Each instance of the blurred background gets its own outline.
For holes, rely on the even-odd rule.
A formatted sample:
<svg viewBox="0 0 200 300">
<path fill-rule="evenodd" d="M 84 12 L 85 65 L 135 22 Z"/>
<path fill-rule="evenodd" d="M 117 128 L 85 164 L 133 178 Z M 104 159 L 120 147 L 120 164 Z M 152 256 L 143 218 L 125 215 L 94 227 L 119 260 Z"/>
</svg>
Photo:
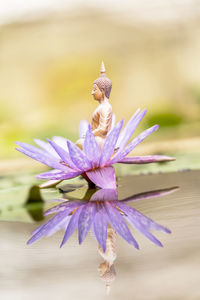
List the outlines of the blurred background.
<svg viewBox="0 0 200 300">
<path fill-rule="evenodd" d="M 75 234 L 62 252 L 59 248 L 62 232 L 28 248 L 25 244 L 31 233 L 39 224 L 34 223 L 42 221 L 44 210 L 53 204 L 50 200 L 60 198 L 59 189 L 39 189 L 34 174 L 45 171 L 43 165 L 16 151 L 14 141 L 20 141 L 32 144 L 34 138 L 46 139 L 56 135 L 61 135 L 75 142 L 78 138 L 79 123 L 81 119 L 91 120 L 91 116 L 97 105 L 91 94 L 93 82 L 99 75 L 101 60 L 105 62 L 108 77 L 113 81 L 113 87 L 110 99 L 117 121 L 124 118 L 126 123 L 138 107 L 148 109 L 148 113 L 139 126 L 135 135 L 154 124 L 159 124 L 161 128 L 133 150 L 133 155 L 163 154 L 175 156 L 178 160 L 168 163 L 141 165 L 120 165 L 116 167 L 120 199 L 134 194 L 176 186 L 181 187 L 177 192 L 163 199 L 159 198 L 135 202 L 134 207 L 157 222 L 170 228 L 173 234 L 166 237 L 159 233 L 165 249 L 154 248 L 146 239 L 142 239 L 134 232 L 141 243 L 141 251 L 134 251 L 119 239 L 116 268 L 118 276 L 112 287 L 111 294 L 112 299 L 140 299 L 165 299 L 200 299 L 199 280 L 199 171 L 189 172 L 173 172 L 200 168 L 200 0 L 18 0 L 0 0 L 0 222 L 0 235 L 2 240 L 0 248 L 0 298 L 8 300 L 55 299 L 55 293 L 59 295 L 59 299 L 95 299 L 105 299 L 104 283 L 100 282 L 96 268 L 100 263 L 93 237 L 89 236 L 87 241 L 79 248 Z M 83 184 L 82 179 L 72 179 L 66 189 L 74 189 L 74 183 Z M 144 176 L 119 177 L 121 175 L 148 173 Z"/>
<path fill-rule="evenodd" d="M 141 0 L 109 1 L 31 0 L 27 1 L 19 0 L 0 0 L 0 144 L 1 170 L 5 171 L 20 168 L 22 160 L 30 164 L 34 162 L 15 151 L 14 140 L 31 143 L 34 138 L 44 139 L 58 134 L 77 141 L 79 123 L 82 118 L 90 121 L 92 113 L 97 105 L 91 95 L 93 81 L 99 76 L 100 62 L 104 60 L 108 77 L 112 80 L 113 84 L 110 100 L 118 121 L 123 118 L 127 121 L 138 107 L 148 108 L 148 114 L 139 126 L 138 132 L 156 123 L 160 124 L 160 130 L 140 146 L 134 154 L 153 154 L 157 153 L 176 154 L 181 157 L 181 167 L 186 168 L 199 167 L 200 126 L 200 0 L 161 0 L 157 1 Z"/>
</svg>

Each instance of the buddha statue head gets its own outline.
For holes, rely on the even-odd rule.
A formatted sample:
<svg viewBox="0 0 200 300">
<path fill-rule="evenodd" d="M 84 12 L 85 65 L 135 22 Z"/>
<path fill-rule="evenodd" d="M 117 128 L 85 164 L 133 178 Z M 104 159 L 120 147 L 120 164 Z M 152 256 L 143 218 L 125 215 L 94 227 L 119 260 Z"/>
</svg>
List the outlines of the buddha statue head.
<svg viewBox="0 0 200 300">
<path fill-rule="evenodd" d="M 105 71 L 106 73 L 105 67 L 103 62 L 102 62 L 100 71 L 101 73 L 100 77 L 95 80 L 93 84 L 93 87 L 92 94 L 95 100 L 102 101 L 106 98 L 109 99 L 111 90 L 112 88 L 112 83 L 110 79 L 106 76 Z"/>
<path fill-rule="evenodd" d="M 112 283 L 116 278 L 116 273 L 115 269 L 114 264 L 110 265 L 107 261 L 105 261 L 99 265 L 98 269 L 100 276 L 101 279 L 105 282 L 106 286 L 106 293 L 108 296 L 110 292 L 110 288 Z"/>
</svg>

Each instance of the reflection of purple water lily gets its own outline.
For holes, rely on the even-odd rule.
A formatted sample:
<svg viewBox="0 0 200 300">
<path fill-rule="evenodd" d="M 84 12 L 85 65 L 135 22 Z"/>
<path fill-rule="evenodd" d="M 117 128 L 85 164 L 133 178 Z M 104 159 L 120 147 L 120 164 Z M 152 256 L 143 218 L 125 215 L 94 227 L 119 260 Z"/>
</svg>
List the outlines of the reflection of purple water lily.
<svg viewBox="0 0 200 300">
<path fill-rule="evenodd" d="M 65 201 L 58 205 L 46 211 L 45 215 L 56 214 L 53 218 L 33 232 L 32 236 L 28 243 L 29 244 L 45 236 L 50 236 L 62 228 L 65 228 L 65 234 L 61 246 L 63 246 L 78 226 L 78 237 L 80 245 L 86 237 L 90 229 L 91 228 L 95 238 L 103 250 L 104 252 L 106 249 L 107 229 L 108 225 L 112 226 L 115 231 L 130 244 L 139 250 L 139 245 L 132 235 L 125 221 L 126 221 L 157 245 L 162 246 L 161 242 L 149 231 L 154 230 L 159 230 L 170 234 L 170 230 L 155 222 L 135 209 L 127 205 L 126 202 L 131 202 L 131 197 L 120 201 L 118 200 L 116 190 L 108 189 L 102 189 L 94 193 L 90 199 L 90 201 L 78 200 Z M 167 194 L 175 190 L 175 188 L 174 188 L 140 194 L 132 197 L 132 201 L 136 201 L 138 199 L 146 199 L 151 197 L 155 197 Z"/>
<path fill-rule="evenodd" d="M 160 155 L 156 155 L 139 157 L 127 157 L 128 154 L 141 142 L 149 135 L 158 129 L 158 125 L 155 125 L 140 134 L 127 145 L 136 128 L 146 113 L 146 109 L 139 113 L 139 108 L 126 125 L 122 131 L 123 121 L 122 119 L 110 132 L 106 139 L 102 150 L 100 150 L 94 136 L 90 124 L 88 127 L 85 136 L 83 147 L 83 151 L 78 148 L 75 144 L 70 141 L 60 137 L 55 137 L 51 140 L 48 140 L 48 143 L 40 140 L 35 140 L 36 144 L 41 148 L 39 148 L 20 142 L 16 142 L 17 145 L 21 147 L 16 149 L 28 156 L 54 169 L 51 171 L 43 173 L 37 176 L 39 178 L 51 180 L 63 180 L 73 178 L 79 175 L 81 175 L 87 180 L 92 182 L 100 187 L 105 189 L 110 188 L 116 188 L 116 184 L 114 168 L 112 167 L 115 163 L 140 164 L 174 160 L 174 158 Z M 82 135 L 83 128 L 80 131 Z M 81 123 L 83 127 L 85 123 Z"/>
</svg>

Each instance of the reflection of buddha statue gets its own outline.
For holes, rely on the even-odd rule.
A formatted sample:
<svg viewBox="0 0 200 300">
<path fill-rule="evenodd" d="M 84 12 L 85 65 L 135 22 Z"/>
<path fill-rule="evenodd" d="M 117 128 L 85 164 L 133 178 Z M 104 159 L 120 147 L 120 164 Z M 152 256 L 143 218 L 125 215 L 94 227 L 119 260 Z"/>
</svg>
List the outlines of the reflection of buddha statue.
<svg viewBox="0 0 200 300">
<path fill-rule="evenodd" d="M 116 274 L 114 266 L 114 262 L 117 256 L 116 249 L 116 232 L 109 224 L 107 230 L 106 250 L 105 253 L 100 246 L 99 244 L 98 249 L 98 250 L 101 256 L 103 257 L 104 261 L 104 262 L 99 265 L 99 268 L 98 268 L 101 279 L 105 282 L 106 286 L 106 291 L 108 295 L 110 291 L 110 286 L 113 281 L 115 280 Z"/>
<path fill-rule="evenodd" d="M 92 118 L 91 127 L 92 125 L 92 131 L 100 148 L 102 148 L 103 145 L 106 137 L 111 129 L 112 123 L 112 108 L 109 102 L 110 93 L 112 88 L 112 84 L 111 80 L 106 77 L 104 64 L 102 61 L 101 70 L 101 74 L 99 78 L 94 81 L 93 87 L 92 94 L 95 100 L 96 100 L 100 103 L 94 112 Z M 82 146 L 84 141 L 84 137 L 76 141 L 76 145 L 82 149 Z"/>
</svg>

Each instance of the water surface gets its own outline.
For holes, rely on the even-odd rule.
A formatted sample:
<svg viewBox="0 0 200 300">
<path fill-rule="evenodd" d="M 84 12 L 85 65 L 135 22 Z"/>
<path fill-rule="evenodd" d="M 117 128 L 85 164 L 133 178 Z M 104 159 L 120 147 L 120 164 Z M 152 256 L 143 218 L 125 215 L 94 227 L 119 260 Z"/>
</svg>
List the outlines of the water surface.
<svg viewBox="0 0 200 300">
<path fill-rule="evenodd" d="M 129 204 L 158 223 L 171 229 L 171 236 L 161 232 L 155 232 L 156 237 L 163 243 L 164 248 L 159 248 L 135 230 L 131 231 L 140 245 L 140 251 L 135 249 L 124 241 L 121 237 L 117 236 L 117 258 L 115 262 L 116 277 L 111 286 L 109 299 L 148 299 L 152 300 L 185 299 L 200 299 L 199 279 L 200 275 L 200 256 L 199 252 L 200 244 L 199 230 L 200 226 L 200 208 L 199 193 L 200 171 L 194 171 L 163 174 L 122 177 L 118 179 L 118 190 L 119 200 L 134 194 L 160 189 L 168 188 L 179 185 L 180 189 L 169 195 L 155 198 L 137 201 Z M 42 215 L 43 210 L 52 205 L 49 200 L 59 195 L 59 191 L 54 189 L 43 190 L 40 201 L 36 206 L 34 202 L 38 195 L 32 197 L 30 202 L 29 186 L 11 190 L 9 194 L 2 191 L 0 199 L 0 240 L 0 295 L 1 299 L 27 300 L 38 299 L 107 299 L 105 292 L 105 283 L 101 280 L 97 269 L 102 260 L 97 250 L 97 243 L 90 233 L 80 247 L 78 244 L 76 231 L 62 249 L 58 248 L 63 236 L 63 230 L 48 238 L 45 238 L 29 246 L 25 245 L 32 231 L 44 222 Z M 83 192 L 83 188 L 75 192 L 78 197 Z M 24 205 L 28 198 L 30 204 Z"/>
</svg>

